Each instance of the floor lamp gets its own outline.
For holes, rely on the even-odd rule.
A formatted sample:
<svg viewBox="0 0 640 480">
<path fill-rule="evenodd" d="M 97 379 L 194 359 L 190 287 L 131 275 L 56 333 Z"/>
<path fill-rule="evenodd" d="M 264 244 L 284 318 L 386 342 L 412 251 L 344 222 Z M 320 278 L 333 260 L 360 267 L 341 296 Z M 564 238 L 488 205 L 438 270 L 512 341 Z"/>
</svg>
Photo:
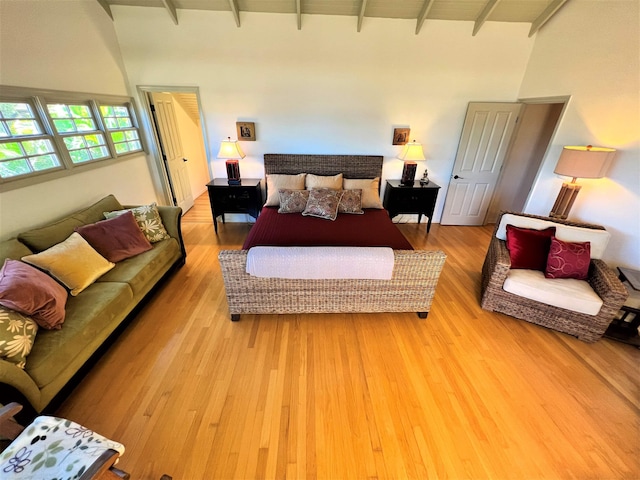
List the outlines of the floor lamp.
<svg viewBox="0 0 640 480">
<path fill-rule="evenodd" d="M 557 174 L 572 177 L 571 183 L 564 182 L 549 216 L 553 218 L 566 219 L 581 188 L 581 186 L 575 183 L 577 178 L 602 178 L 606 173 L 615 152 L 615 149 L 603 147 L 594 147 L 590 145 L 586 146 L 564 146 L 562 152 L 554 171 Z"/>
</svg>

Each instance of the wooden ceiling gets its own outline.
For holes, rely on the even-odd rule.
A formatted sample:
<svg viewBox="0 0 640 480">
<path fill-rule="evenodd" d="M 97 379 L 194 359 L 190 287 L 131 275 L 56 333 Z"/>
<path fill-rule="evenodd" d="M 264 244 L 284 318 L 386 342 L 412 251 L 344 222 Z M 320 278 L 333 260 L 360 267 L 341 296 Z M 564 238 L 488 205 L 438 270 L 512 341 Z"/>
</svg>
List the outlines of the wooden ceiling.
<svg viewBox="0 0 640 480">
<path fill-rule="evenodd" d="M 205 10 L 230 12 L 230 21 L 235 21 L 237 27 L 241 27 L 241 13 L 248 12 L 287 14 L 295 15 L 298 30 L 302 28 L 303 15 L 345 15 L 354 17 L 358 32 L 362 30 L 363 20 L 369 17 L 381 18 L 416 19 L 415 31 L 417 35 L 429 20 L 475 21 L 473 32 L 474 37 L 486 21 L 499 22 L 518 22 L 531 24 L 529 36 L 535 34 L 568 0 L 97 0 L 112 19 L 111 6 L 133 6 L 165 9 L 174 23 L 178 26 L 180 19 L 180 10 Z"/>
</svg>

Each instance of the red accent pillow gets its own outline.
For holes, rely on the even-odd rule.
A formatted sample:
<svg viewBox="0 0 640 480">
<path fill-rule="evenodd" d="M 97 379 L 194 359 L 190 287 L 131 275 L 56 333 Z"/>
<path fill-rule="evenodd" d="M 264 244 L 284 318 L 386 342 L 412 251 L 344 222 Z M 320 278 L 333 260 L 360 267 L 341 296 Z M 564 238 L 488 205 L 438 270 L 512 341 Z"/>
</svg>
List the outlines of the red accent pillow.
<svg viewBox="0 0 640 480">
<path fill-rule="evenodd" d="M 81 235 L 97 252 L 111 262 L 115 263 L 134 256 L 149 250 L 153 248 L 139 227 L 132 212 L 127 210 L 127 212 L 109 219 L 76 228 L 75 231 Z"/>
<path fill-rule="evenodd" d="M 543 230 L 538 230 L 507 225 L 506 230 L 507 234 L 506 245 L 509 251 L 511 266 L 512 269 L 525 269 L 545 271 L 548 256 L 551 242 L 551 238 L 555 235 L 556 227 L 549 227 Z"/>
<path fill-rule="evenodd" d="M 585 281 L 588 277 L 588 272 L 590 264 L 590 242 L 565 242 L 554 237 L 551 240 L 551 244 L 546 266 L 545 273 L 545 278 L 573 278 Z"/>
<path fill-rule="evenodd" d="M 7 259 L 0 271 L 0 305 L 31 317 L 40 326 L 46 329 L 60 329 L 65 319 L 65 306 L 68 295 L 66 290 L 50 276 L 27 264 L 16 260 Z"/>
</svg>

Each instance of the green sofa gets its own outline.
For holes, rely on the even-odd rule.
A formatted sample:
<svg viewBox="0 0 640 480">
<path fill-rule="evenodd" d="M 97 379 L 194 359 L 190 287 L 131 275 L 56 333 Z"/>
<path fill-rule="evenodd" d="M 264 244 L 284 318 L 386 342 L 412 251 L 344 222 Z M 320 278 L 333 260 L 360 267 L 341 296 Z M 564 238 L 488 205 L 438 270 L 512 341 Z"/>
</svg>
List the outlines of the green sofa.
<svg viewBox="0 0 640 480">
<path fill-rule="evenodd" d="M 66 305 L 66 318 L 60 330 L 39 329 L 24 370 L 0 358 L 0 404 L 6 404 L 12 401 L 27 402 L 40 414 L 66 386 L 72 387 L 75 382 L 70 382 L 76 375 L 81 376 L 88 360 L 96 353 L 123 322 L 135 314 L 137 308 L 163 278 L 184 264 L 186 257 L 180 226 L 182 210 L 178 207 L 157 206 L 165 227 L 171 238 L 154 243 L 151 250 L 117 263 L 115 267 L 75 297 L 69 294 Z M 104 220 L 103 212 L 130 208 L 120 204 L 112 194 L 91 206 L 64 217 L 50 224 L 21 233 L 15 238 L 0 242 L 0 267 L 7 258 L 18 260 L 24 256 L 39 252 L 65 240 L 78 227 Z"/>
</svg>

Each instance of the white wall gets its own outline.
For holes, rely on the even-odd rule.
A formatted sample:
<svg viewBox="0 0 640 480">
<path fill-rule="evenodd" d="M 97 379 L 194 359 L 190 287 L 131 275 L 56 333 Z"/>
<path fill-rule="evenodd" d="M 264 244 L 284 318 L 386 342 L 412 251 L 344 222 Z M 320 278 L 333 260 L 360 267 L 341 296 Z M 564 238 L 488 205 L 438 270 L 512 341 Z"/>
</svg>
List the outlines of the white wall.
<svg viewBox="0 0 640 480">
<path fill-rule="evenodd" d="M 571 99 L 543 165 L 526 209 L 528 213 L 548 214 L 566 177 L 556 176 L 553 171 L 563 146 L 588 144 L 617 148 L 618 154 L 606 178 L 595 180 L 577 180 L 582 186 L 569 218 L 604 225 L 613 236 L 604 259 L 610 264 L 640 269 L 640 3 L 636 0 L 582 0 L 566 3 L 558 16 L 553 18 L 538 34 L 520 91 L 520 98 L 571 95 Z"/>
<path fill-rule="evenodd" d="M 128 95 L 128 83 L 114 29 L 111 21 L 95 0 L 56 1 L 46 0 L 0 0 L 0 84 L 35 88 L 122 95 Z M 26 228 L 45 222 L 88 205 L 112 192 L 122 203 L 148 203 L 156 199 L 145 155 L 137 155 L 116 164 L 25 188 L 0 193 L 0 238 L 7 238 Z"/>
<path fill-rule="evenodd" d="M 302 16 L 303 30 L 297 30 L 295 15 L 241 13 L 242 27 L 237 29 L 230 12 L 178 10 L 179 26 L 174 24 L 164 9 L 112 6 L 116 30 L 132 90 L 138 85 L 199 86 L 206 123 L 213 174 L 225 178 L 224 161 L 215 159 L 221 138 L 236 137 L 235 121 L 252 121 L 256 123 L 257 141 L 241 143 L 247 157 L 240 162 L 243 177 L 263 177 L 263 153 L 300 153 L 379 154 L 385 156 L 384 177 L 401 178 L 402 162 L 394 158 L 401 148 L 392 144 L 393 126 L 411 126 L 411 138 L 424 144 L 431 179 L 443 187 L 436 208 L 438 221 L 455 155 L 468 101 L 515 101 L 533 43 L 528 37 L 528 25 L 487 23 L 476 37 L 472 37 L 473 22 L 427 21 L 419 35 L 415 35 L 415 21 L 368 18 L 361 32 L 357 32 L 355 18 L 338 16 Z"/>
</svg>

